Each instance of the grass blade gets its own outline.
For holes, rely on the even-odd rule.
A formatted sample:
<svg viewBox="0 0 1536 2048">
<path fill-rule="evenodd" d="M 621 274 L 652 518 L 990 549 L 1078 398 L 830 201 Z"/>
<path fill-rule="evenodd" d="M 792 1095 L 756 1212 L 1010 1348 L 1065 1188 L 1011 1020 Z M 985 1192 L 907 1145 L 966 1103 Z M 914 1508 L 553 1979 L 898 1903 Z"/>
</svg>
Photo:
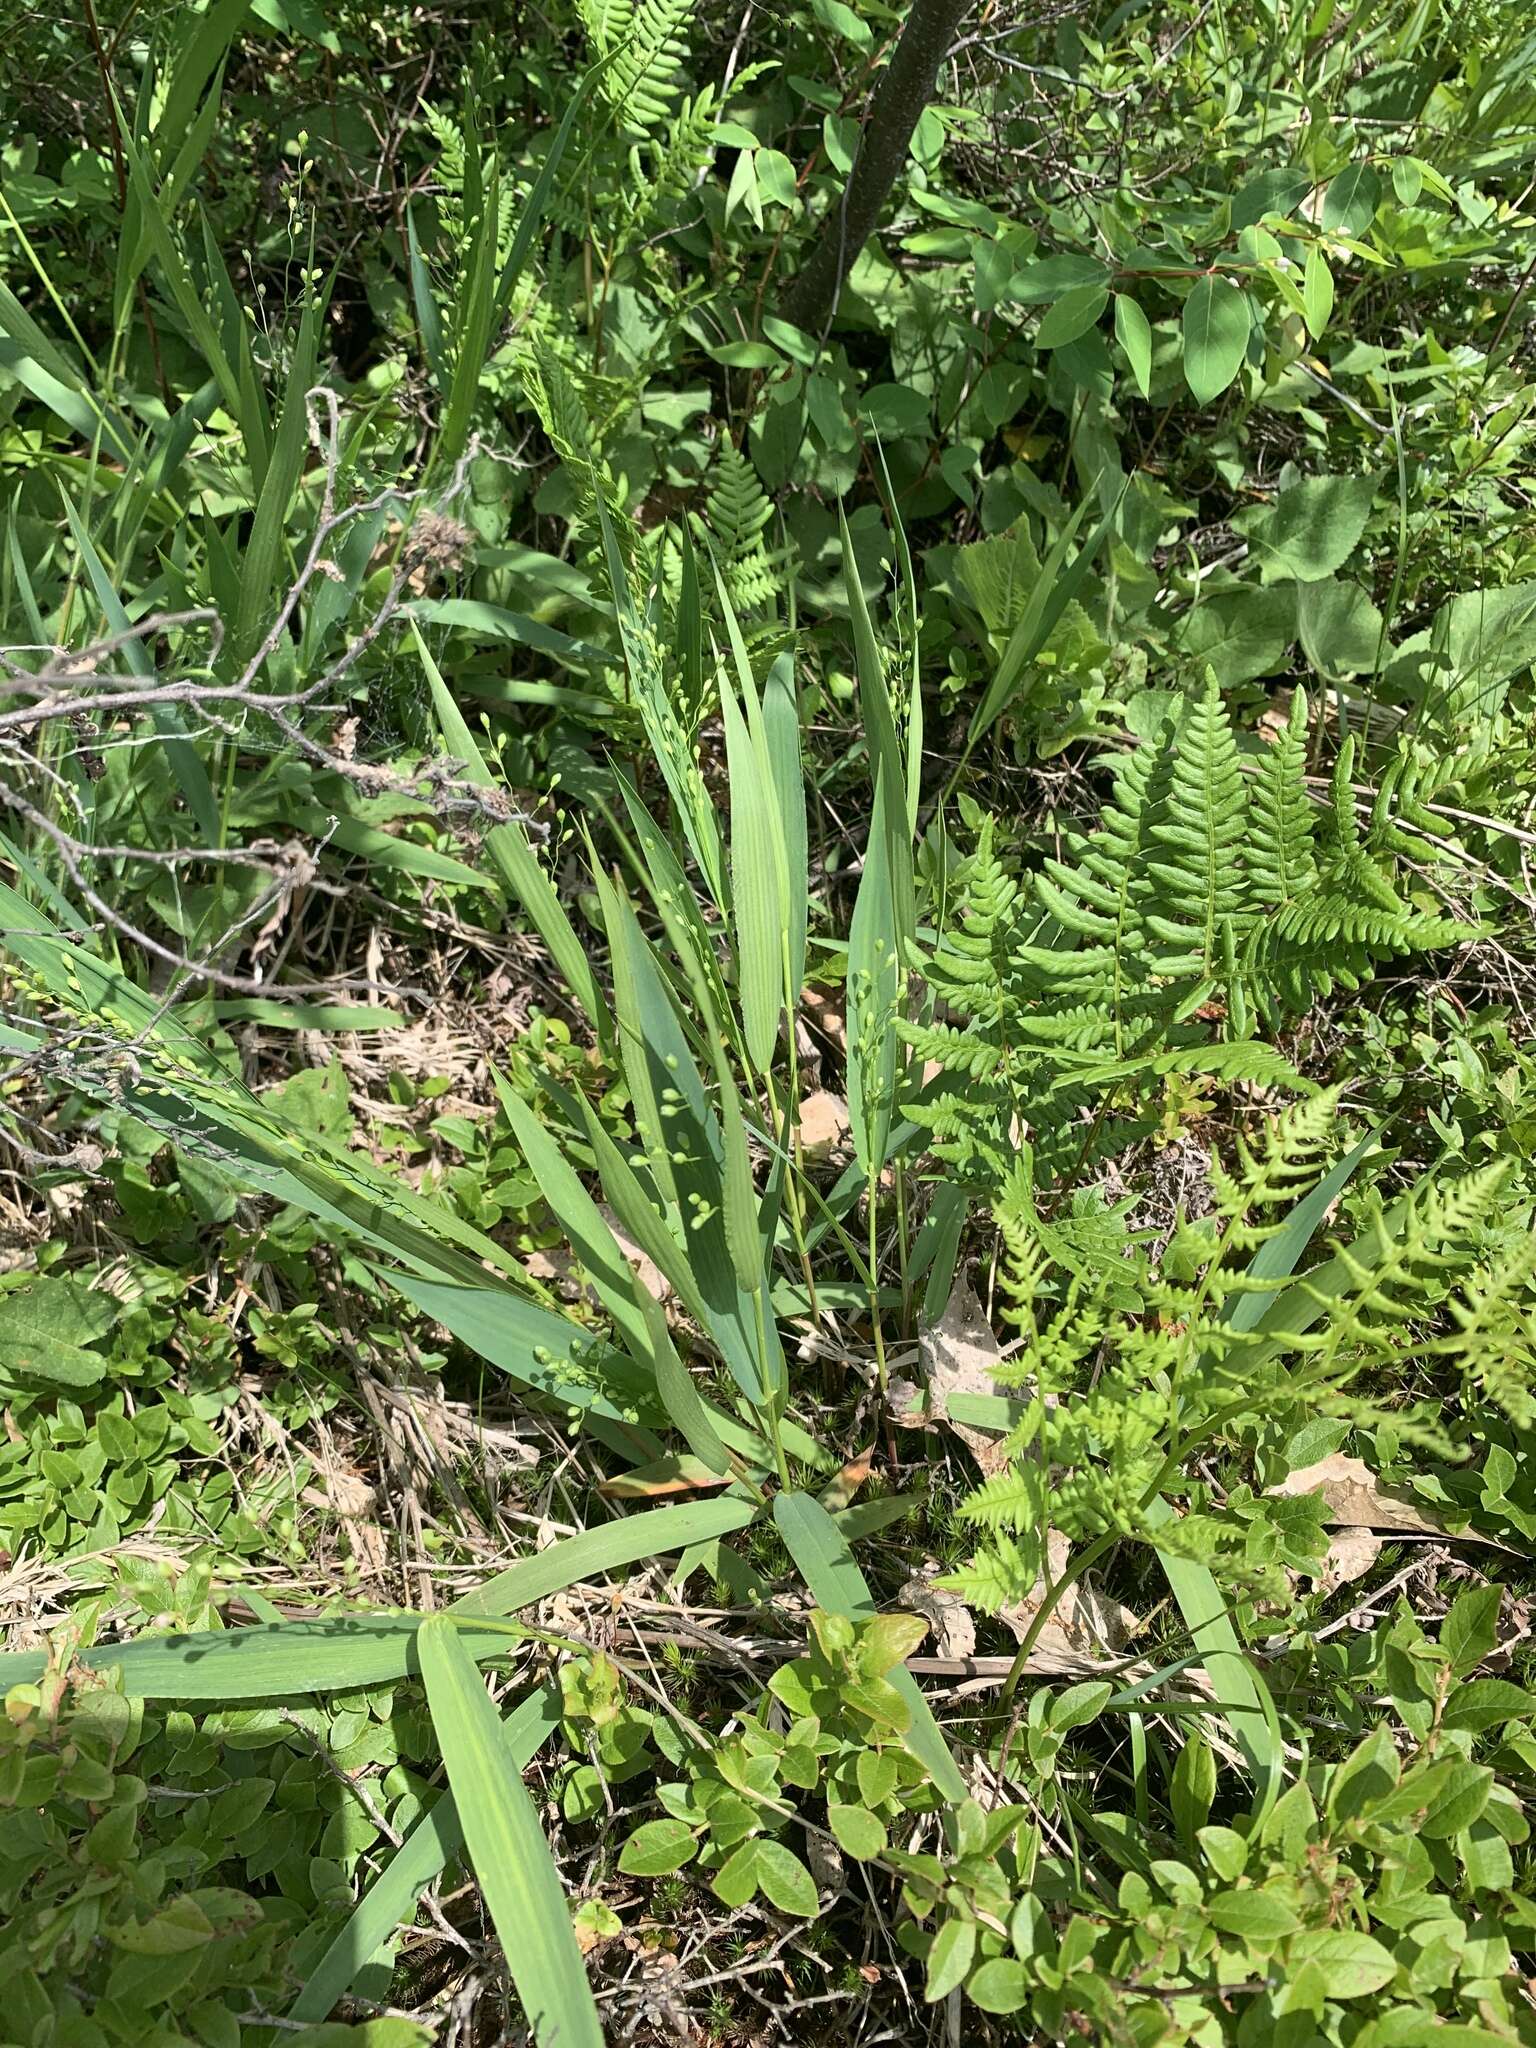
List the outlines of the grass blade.
<svg viewBox="0 0 1536 2048">
<path fill-rule="evenodd" d="M 793 656 L 781 655 L 772 663 L 763 689 L 762 718 L 766 754 L 778 809 L 785 865 L 786 934 L 785 999 L 792 1019 L 798 1006 L 805 976 L 809 891 L 807 827 L 800 713 L 795 689 Z"/>
<path fill-rule="evenodd" d="M 429 274 L 419 246 L 413 209 L 407 206 L 406 215 L 408 264 L 414 307 L 424 355 L 440 398 L 447 398 L 449 387 L 441 317 L 432 293 Z"/>
<path fill-rule="evenodd" d="M 463 1845 L 464 1832 L 454 1795 L 448 1790 L 418 1820 L 321 1957 L 286 2016 L 293 2021 L 322 2022 L 398 1928 L 409 1920 L 421 1895 Z M 557 1689 L 547 1684 L 521 1701 L 502 1721 L 502 1740 L 512 1767 L 522 1773 L 560 1723 L 561 1705 Z"/>
<path fill-rule="evenodd" d="M 453 364 L 437 452 L 439 463 L 453 465 L 466 448 L 479 396 L 480 381 L 490 347 L 495 321 L 497 236 L 500 216 L 498 171 L 494 161 L 477 203 L 471 196 L 472 186 L 466 178 L 464 205 L 466 223 L 475 235 L 469 260 L 454 297 L 462 311 L 454 341 Z M 466 123 L 464 146 L 466 169 L 480 171 L 479 141 Z"/>
<path fill-rule="evenodd" d="M 300 484 L 308 442 L 308 393 L 315 380 L 318 333 L 326 296 L 309 295 L 304 305 L 285 393 L 248 538 L 241 555 L 239 604 L 234 625 L 235 658 L 243 662 L 260 642 L 265 621 L 273 609 L 288 518 Z"/>
<path fill-rule="evenodd" d="M 151 709 L 156 730 L 164 737 L 166 756 L 206 846 L 219 848 L 223 840 L 220 813 L 204 763 L 189 739 L 185 738 L 185 722 L 179 705 L 152 704 Z M 110 632 L 129 636 L 122 641 L 122 655 L 130 671 L 144 680 L 152 680 L 156 671 L 142 641 L 131 633 L 131 621 L 85 527 L 68 498 L 62 500 L 71 534 Z"/>
<path fill-rule="evenodd" d="M 463 1828 L 467 1848 L 535 2042 L 563 2048 L 603 2048 L 603 2034 L 571 1923 L 564 1891 L 531 1799 L 505 1744 L 501 1721 L 452 1619 L 438 1614 L 421 1624 L 419 1648 L 429 1707 Z"/>
<path fill-rule="evenodd" d="M 275 1699 L 389 1683 L 417 1673 L 420 1614 L 403 1611 L 349 1614 L 179 1635 L 152 1635 L 118 1645 L 97 1645 L 78 1652 L 78 1661 L 96 1671 L 119 1670 L 128 1697 L 192 1702 Z M 0 1653 L 0 1688 L 37 1681 L 46 1666 L 43 1652 Z M 465 1655 L 483 1660 L 505 1655 L 518 1639 L 511 1623 L 477 1632 L 466 1639 Z"/>
<path fill-rule="evenodd" d="M 524 830 L 515 820 L 493 826 L 484 836 L 484 847 L 501 877 L 509 900 L 519 904 L 546 945 L 574 999 L 579 1003 L 605 1047 L 612 1044 L 608 1007 L 599 992 L 587 955 Z M 498 785 L 414 622 L 413 640 L 429 684 L 440 731 L 451 756 L 463 762 L 467 779 L 484 787 Z"/>
<path fill-rule="evenodd" d="M 766 1072 L 772 1061 L 784 1005 L 782 948 L 789 915 L 783 853 L 771 771 L 755 744 L 727 677 L 720 676 L 720 701 L 725 735 L 730 796 L 730 833 L 732 908 L 735 936 L 737 985 L 748 1054 L 758 1072 Z M 743 685 L 753 687 L 749 671 Z"/>
<path fill-rule="evenodd" d="M 558 1218 L 637 1367 L 652 1376 L 663 1407 L 695 1456 L 717 1475 L 731 1470 L 731 1460 L 712 1425 L 694 1382 L 679 1359 L 660 1307 L 643 1288 L 629 1266 L 607 1222 L 552 1138 L 525 1104 L 495 1076 L 501 1107 L 547 1202 Z"/>
<path fill-rule="evenodd" d="M 763 1359 L 752 1290 L 742 1284 L 742 1269 L 761 1273 L 762 1259 L 743 1132 L 738 1135 L 733 1178 L 728 1188 L 727 1140 L 705 1094 L 698 1070 L 669 995 L 628 899 L 598 867 L 594 875 L 610 944 L 620 1048 L 639 1133 L 656 1182 L 687 1232 L 693 1282 L 708 1311 L 709 1326 L 740 1389 L 757 1412 L 765 1411 L 777 1394 L 783 1368 L 770 1336 L 769 1359 Z M 753 1243 L 747 1246 L 745 1215 L 751 1209 Z M 727 1198 L 734 1244 L 727 1234 Z"/>
<path fill-rule="evenodd" d="M 699 1542 L 714 1540 L 746 1527 L 758 1512 L 753 1504 L 733 1496 L 663 1507 L 627 1516 L 567 1538 L 501 1572 L 452 1603 L 447 1612 L 464 1617 L 510 1615 L 572 1585 L 633 1562 L 683 1550 Z"/>
<path fill-rule="evenodd" d="M 1258 1812 L 1261 1818 L 1279 1795 L 1284 1771 L 1284 1748 L 1276 1710 L 1266 1684 L 1244 1651 L 1217 1581 L 1206 1567 L 1190 1559 L 1159 1550 L 1159 1557 L 1188 1633 L 1211 1681 L 1215 1698 L 1225 1703 L 1222 1717 L 1253 1774 L 1258 1792 Z M 1147 1521 L 1155 1528 L 1174 1519 L 1172 1508 L 1159 1497 L 1146 1508 Z"/>
</svg>

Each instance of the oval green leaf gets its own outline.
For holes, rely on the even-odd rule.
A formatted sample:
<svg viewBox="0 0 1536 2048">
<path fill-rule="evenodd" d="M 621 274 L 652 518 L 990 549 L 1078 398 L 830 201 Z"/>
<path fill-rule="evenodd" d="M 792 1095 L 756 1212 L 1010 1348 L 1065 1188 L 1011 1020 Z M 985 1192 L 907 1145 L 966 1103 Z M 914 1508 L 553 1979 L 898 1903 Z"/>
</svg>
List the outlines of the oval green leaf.
<svg viewBox="0 0 1536 2048">
<path fill-rule="evenodd" d="M 1197 282 L 1185 303 L 1182 319 L 1185 377 L 1196 402 L 1207 405 L 1226 391 L 1236 376 L 1246 350 L 1250 326 L 1249 306 L 1240 290 L 1226 279 L 1208 275 Z"/>
</svg>

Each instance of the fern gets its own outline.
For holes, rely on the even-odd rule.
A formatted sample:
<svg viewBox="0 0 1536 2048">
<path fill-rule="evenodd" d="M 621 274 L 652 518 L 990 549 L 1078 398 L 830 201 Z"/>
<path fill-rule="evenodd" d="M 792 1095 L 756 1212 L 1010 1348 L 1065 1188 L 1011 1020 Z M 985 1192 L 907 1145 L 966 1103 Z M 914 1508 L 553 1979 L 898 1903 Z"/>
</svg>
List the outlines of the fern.
<svg viewBox="0 0 1536 2048">
<path fill-rule="evenodd" d="M 1002 874 L 991 825 L 983 828 L 958 907 L 926 969 L 947 1015 L 903 1030 L 919 1058 L 942 1072 L 907 1113 L 932 1132 L 936 1153 L 993 1187 L 1005 1177 L 1021 1140 L 1029 1138 L 1048 1172 L 1127 1142 L 1162 1078 L 1181 1074 L 1273 1084 L 1296 1080 L 1280 1055 L 1253 1035 L 1260 1020 L 1273 1029 L 1336 987 L 1359 988 L 1385 958 L 1449 946 L 1471 935 L 1468 925 L 1405 901 L 1393 879 L 1403 834 L 1397 807 L 1364 838 L 1354 804 L 1351 745 L 1341 749 L 1330 802 L 1315 803 L 1305 781 L 1306 700 L 1298 692 L 1285 730 L 1247 774 L 1226 709 L 1213 681 L 1121 763 L 1098 825 L 1022 883 Z"/>
<path fill-rule="evenodd" d="M 632 137 L 642 140 L 668 121 L 681 93 L 680 74 L 688 56 L 685 29 L 691 11 L 688 0 L 577 0 L 578 10 L 596 57 L 613 59 L 603 74 L 602 91 Z"/>
<path fill-rule="evenodd" d="M 773 505 L 763 490 L 753 466 L 733 443 L 721 436 L 705 494 L 705 516 L 692 515 L 695 533 L 713 550 L 734 609 L 745 612 L 759 612 L 773 605 L 776 592 L 774 567 L 762 538 L 773 516 Z"/>
<path fill-rule="evenodd" d="M 1067 1258 L 1038 1214 L 1027 1166 L 1017 1167 L 994 1211 L 1002 1248 L 1003 1292 L 1021 1342 L 996 1379 L 1027 1392 L 1026 1414 L 1009 1441 L 1013 1461 L 969 1495 L 960 1512 L 981 1538 L 977 1554 L 953 1583 L 983 1606 L 1019 1597 L 1038 1573 L 1047 1525 L 1078 1543 L 1110 1536 L 1200 1557 L 1236 1587 L 1274 1597 L 1286 1583 L 1254 1532 L 1264 1526 L 1264 1501 L 1238 1488 L 1219 1517 L 1203 1513 L 1204 1487 L 1183 1475 L 1233 1430 L 1250 1449 L 1283 1444 L 1309 1415 L 1340 1417 L 1362 1427 L 1388 1419 L 1357 1387 L 1380 1381 L 1399 1391 L 1406 1360 L 1438 1365 L 1447 1383 L 1415 1413 L 1394 1391 L 1393 1429 L 1448 1454 L 1445 1404 L 1493 1397 L 1518 1423 L 1532 1412 L 1529 1374 L 1536 1342 L 1528 1296 L 1536 1255 L 1525 1229 L 1498 1237 L 1506 1171 L 1494 1166 L 1445 1185 L 1425 1184 L 1386 1212 L 1370 1207 L 1358 1234 L 1281 1292 L 1252 1273 L 1253 1257 L 1321 1178 L 1335 1139 L 1339 1097 L 1327 1092 L 1272 1119 L 1257 1144 L 1213 1171 L 1214 1214 L 1196 1223 L 1181 1217 L 1156 1269 L 1123 1230 L 1117 1257 Z M 1266 1305 L 1251 1330 L 1230 1312 L 1245 1292 L 1262 1291 Z M 1163 1496 L 1186 1494 L 1191 1511 L 1172 1526 L 1151 1511 Z"/>
</svg>

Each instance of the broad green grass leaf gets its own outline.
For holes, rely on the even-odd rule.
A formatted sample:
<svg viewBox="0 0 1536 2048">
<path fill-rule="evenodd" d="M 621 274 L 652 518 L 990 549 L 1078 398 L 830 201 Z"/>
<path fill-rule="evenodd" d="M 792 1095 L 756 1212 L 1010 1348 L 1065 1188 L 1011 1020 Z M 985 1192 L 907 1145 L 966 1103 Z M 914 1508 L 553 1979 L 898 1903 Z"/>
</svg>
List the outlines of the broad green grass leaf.
<svg viewBox="0 0 1536 2048">
<path fill-rule="evenodd" d="M 392 868 L 456 886 L 485 890 L 495 888 L 492 881 L 467 863 L 353 817 L 328 811 L 318 805 L 294 805 L 284 813 L 291 823 L 339 847 L 342 851 L 367 860 L 371 866 Z"/>
<path fill-rule="evenodd" d="M 120 119 L 121 142 L 133 190 L 155 256 L 173 301 L 206 365 L 218 383 L 226 409 L 241 423 L 247 439 L 247 456 L 255 473 L 265 464 L 265 438 L 259 436 L 253 445 L 249 416 L 249 395 L 232 363 L 172 229 L 160 195 L 153 189 L 147 164 Z"/>
<path fill-rule="evenodd" d="M 1207 405 L 1223 394 L 1235 379 L 1246 352 L 1251 323 L 1248 301 L 1238 287 L 1222 277 L 1205 276 L 1196 283 L 1185 302 L 1182 318 L 1185 378 L 1198 404 Z"/>
<path fill-rule="evenodd" d="M 500 215 L 498 166 L 492 157 L 483 190 L 475 196 L 466 177 L 463 207 L 467 230 L 473 237 L 450 303 L 457 314 L 450 353 L 452 366 L 436 454 L 440 465 L 455 464 L 466 448 L 479 398 L 480 383 L 495 328 L 497 289 L 497 238 Z M 477 186 L 482 174 L 478 135 L 465 132 L 464 160 Z"/>
<path fill-rule="evenodd" d="M 861 706 L 874 781 L 873 801 L 863 866 L 849 934 L 847 982 L 848 1094 L 851 1129 L 859 1163 L 868 1179 L 875 1180 L 885 1163 L 901 1052 L 896 1026 L 901 1000 L 904 948 L 915 932 L 915 902 L 903 766 L 883 662 L 863 594 L 846 519 L 842 525 L 844 577 L 853 627 Z"/>
<path fill-rule="evenodd" d="M 567 1899 L 532 1801 L 506 1745 L 502 1724 L 452 1618 L 429 1616 L 420 1629 L 419 1651 L 428 1702 L 470 1857 L 534 2041 L 544 2048 L 603 2048 L 603 2033 L 572 1927 Z"/>
<path fill-rule="evenodd" d="M 771 767 L 753 739 L 727 678 L 720 676 L 720 700 L 725 735 L 730 793 L 731 886 L 738 988 L 747 1049 L 757 1072 L 766 1073 L 772 1063 L 785 1001 L 782 955 L 789 913 L 784 853 Z M 752 688 L 750 670 L 743 681 Z"/>
<path fill-rule="evenodd" d="M 716 951 L 716 934 L 705 922 L 696 892 L 687 879 L 681 858 L 621 768 L 612 770 L 634 833 L 635 846 L 630 860 L 665 926 L 668 937 L 691 980 L 702 980 L 710 990 L 710 1010 L 718 1017 L 729 1018 L 728 998 Z M 622 837 L 618 820 L 612 820 L 616 837 Z"/>
<path fill-rule="evenodd" d="M 763 690 L 762 721 L 769 766 L 779 813 L 779 829 L 784 852 L 788 915 L 786 937 L 785 999 L 793 1018 L 805 977 L 809 890 L 804 764 L 802 760 L 800 715 L 795 689 L 793 657 L 783 654 L 772 662 Z"/>
<path fill-rule="evenodd" d="M 0 285 L 0 368 L 20 383 L 89 445 L 99 433 L 108 452 L 131 470 L 138 466 L 138 441 L 129 422 L 97 398 L 78 371 L 26 313 L 6 287 Z"/>
<path fill-rule="evenodd" d="M 164 218 L 171 218 L 208 151 L 220 112 L 223 86 L 222 43 L 228 41 L 248 8 L 249 0 L 220 0 L 203 17 L 192 44 L 202 41 L 205 31 L 215 30 L 203 52 L 194 57 L 190 46 L 178 64 L 169 93 L 156 122 L 154 137 L 166 136 L 166 147 L 157 152 L 163 168 L 173 145 L 175 152 L 162 178 L 157 200 Z M 152 238 L 144 223 L 138 191 L 130 187 L 124 215 L 114 290 L 114 317 L 119 325 L 125 320 L 132 292 L 152 252 Z M 193 113 L 198 91 L 208 74 L 203 68 L 203 55 L 211 56 L 220 69 L 199 110 Z"/>
<path fill-rule="evenodd" d="M 561 1224 L 639 1371 L 653 1381 L 661 1405 L 694 1454 L 713 1474 L 724 1475 L 732 1463 L 693 1381 L 678 1356 L 661 1308 L 638 1282 L 605 1219 L 553 1139 L 530 1110 L 497 1076 L 497 1092 L 506 1116 L 545 1197 Z"/>
<path fill-rule="evenodd" d="M 648 1364 L 648 1333 L 633 1294 L 633 1275 L 611 1229 L 557 1143 L 535 1115 L 497 1073 L 492 1074 L 501 1109 L 551 1211 L 555 1215 L 627 1349 L 643 1370 Z"/>
<path fill-rule="evenodd" d="M 714 1475 L 726 1475 L 734 1466 L 693 1379 L 677 1354 L 663 1309 L 644 1288 L 637 1274 L 631 1278 L 632 1293 L 648 1335 L 650 1361 L 658 1395 L 669 1419 L 682 1435 L 693 1455 Z"/>
<path fill-rule="evenodd" d="M 402 1611 L 348 1614 L 181 1635 L 156 1634 L 118 1645 L 95 1645 L 78 1652 L 79 1661 L 95 1671 L 119 1670 L 128 1697 L 192 1702 L 277 1699 L 388 1683 L 417 1673 L 420 1614 Z M 469 1633 L 465 1653 L 482 1661 L 508 1654 L 520 1639 L 513 1623 Z M 0 1653 L 0 1688 L 36 1681 L 46 1666 L 42 1652 Z"/>
<path fill-rule="evenodd" d="M 881 773 L 849 935 L 846 995 L 846 1022 L 848 1045 L 847 1086 L 850 1126 L 860 1168 L 872 1183 L 886 1164 L 900 1050 L 896 1024 L 900 1009 L 902 975 L 897 943 L 896 881 L 891 872 L 889 832 L 884 827 L 893 804 L 891 788 Z"/>
<path fill-rule="evenodd" d="M 190 128 L 203 87 L 225 60 L 230 44 L 241 31 L 250 8 L 250 0 L 211 0 L 205 11 L 194 19 L 178 42 L 175 63 L 152 130 L 157 143 L 163 136 L 171 146 Z"/>
<path fill-rule="evenodd" d="M 279 1031 L 374 1032 L 394 1031 L 406 1028 L 408 1019 L 398 1012 L 376 1007 L 359 1005 L 287 1003 L 265 998 L 249 997 L 214 1002 L 213 1015 L 222 1022 L 247 1021 L 260 1023 L 264 1028 Z"/>
<path fill-rule="evenodd" d="M 368 1886 L 351 1916 L 314 1966 L 286 2016 L 292 2021 L 322 2022 L 400 1925 L 407 1924 L 421 1895 L 464 1844 L 464 1830 L 452 1791 L 439 1796 Z M 546 1684 L 520 1702 L 502 1721 L 501 1735 L 512 1768 L 521 1773 L 560 1724 L 561 1704 L 557 1688 Z"/>
<path fill-rule="evenodd" d="M 567 1317 L 511 1296 L 491 1283 L 450 1282 L 392 1270 L 382 1275 L 404 1298 L 517 1383 L 532 1388 L 563 1412 L 606 1423 L 619 1432 L 626 1456 L 644 1463 L 664 1455 L 668 1446 L 656 1432 L 666 1421 L 651 1377 L 642 1377 L 628 1356 L 600 1343 L 593 1333 Z"/>
<path fill-rule="evenodd" d="M 355 1232 L 363 1241 L 431 1277 L 499 1294 L 509 1316 L 531 1306 L 524 1294 L 492 1284 L 486 1264 L 526 1281 L 514 1256 L 449 1208 L 422 1196 L 361 1153 L 344 1151 L 294 1127 L 220 1066 L 177 1016 L 136 987 L 82 943 L 70 943 L 33 904 L 0 883 L 0 917 L 4 917 L 8 949 L 37 973 L 60 1004 L 85 1022 L 135 1040 L 138 1078 L 115 1084 L 112 1098 L 193 1156 L 210 1157 L 253 1189 Z M 544 1331 L 568 1328 L 557 1317 L 545 1316 Z"/>
<path fill-rule="evenodd" d="M 640 1560 L 665 1555 L 736 1532 L 751 1523 L 758 1510 L 735 1496 L 663 1507 L 625 1516 L 563 1540 L 498 1574 L 453 1602 L 449 1611 L 463 1617 L 512 1615 L 571 1585 Z"/>
<path fill-rule="evenodd" d="M 641 715 L 654 762 L 672 799 L 675 817 L 696 860 L 710 899 L 723 916 L 728 910 L 723 844 L 713 796 L 705 783 L 677 697 L 676 682 L 664 673 L 655 636 L 640 613 L 610 509 L 599 495 L 596 506 L 603 543 L 604 559 L 630 687 Z M 679 634 L 691 646 L 698 626 L 685 630 L 679 621 Z"/>
<path fill-rule="evenodd" d="M 697 1066 L 670 995 L 626 896 L 597 868 L 594 877 L 610 944 L 620 1049 L 634 1107 L 636 1126 L 655 1180 L 686 1232 L 692 1281 L 709 1312 L 710 1327 L 741 1390 L 757 1412 L 775 1403 L 783 1387 L 783 1360 L 771 1320 L 768 1325 L 769 1355 L 764 1360 L 752 1290 L 744 1284 L 744 1272 L 762 1270 L 762 1249 L 756 1233 L 750 1166 L 741 1129 L 729 1140 L 707 1100 Z M 710 1046 L 725 1093 L 724 1113 L 739 1112 L 718 1041 Z"/>
<path fill-rule="evenodd" d="M 1263 1815 L 1279 1795 L 1284 1769 L 1284 1750 L 1276 1710 L 1266 1685 L 1244 1652 L 1218 1584 L 1206 1566 L 1169 1552 L 1158 1552 L 1186 1629 L 1209 1677 L 1226 1722 L 1256 1781 L 1258 1814 Z M 1157 1527 L 1173 1520 L 1173 1510 L 1160 1497 L 1144 1509 L 1155 1546 Z"/>
<path fill-rule="evenodd" d="M 475 637 L 526 646 L 575 664 L 615 667 L 615 657 L 604 649 L 571 636 L 537 620 L 472 598 L 423 599 L 405 608 L 408 615 L 424 623 L 454 628 Z"/>
<path fill-rule="evenodd" d="M 429 271 L 421 253 L 413 208 L 407 206 L 405 210 L 407 233 L 407 252 L 413 304 L 424 355 L 439 397 L 446 400 L 451 388 L 441 318 L 432 290 Z"/>
<path fill-rule="evenodd" d="M 817 1606 L 856 1621 L 871 1618 L 878 1612 L 867 1585 L 841 1533 L 825 1509 L 810 1495 L 782 1492 L 774 1498 L 774 1521 Z M 968 1797 L 968 1789 L 919 1686 L 904 1666 L 898 1665 L 886 1675 L 910 1708 L 911 1723 L 905 1739 L 947 1799 L 959 1802 Z"/>
</svg>

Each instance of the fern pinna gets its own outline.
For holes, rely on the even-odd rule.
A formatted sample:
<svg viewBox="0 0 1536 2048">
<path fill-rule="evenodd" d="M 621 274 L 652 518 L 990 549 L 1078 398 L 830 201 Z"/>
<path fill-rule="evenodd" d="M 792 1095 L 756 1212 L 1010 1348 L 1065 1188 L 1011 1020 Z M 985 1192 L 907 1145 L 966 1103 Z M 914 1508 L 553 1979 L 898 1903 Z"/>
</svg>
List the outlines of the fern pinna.
<svg viewBox="0 0 1536 2048">
<path fill-rule="evenodd" d="M 1362 838 L 1352 792 L 1353 747 L 1341 749 L 1330 801 L 1315 802 L 1305 783 L 1306 698 L 1298 691 L 1287 724 L 1249 772 L 1213 681 L 1122 762 L 1097 826 L 1020 883 L 1004 872 L 989 821 L 968 866 L 960 907 L 929 964 L 929 983 L 948 1016 L 902 1028 L 919 1059 L 942 1071 L 907 1113 L 932 1132 L 937 1154 L 995 1186 L 1028 1139 L 1045 1169 L 1067 1165 L 1090 1143 L 1124 1142 L 1125 1126 L 1105 1113 L 1133 1093 L 1128 1084 L 1172 1073 L 1295 1082 L 1286 1061 L 1254 1036 L 1339 986 L 1356 989 L 1385 957 L 1450 945 L 1472 934 L 1457 920 L 1419 910 L 1398 892 L 1390 859 L 1404 837 L 1394 825 Z"/>
</svg>

